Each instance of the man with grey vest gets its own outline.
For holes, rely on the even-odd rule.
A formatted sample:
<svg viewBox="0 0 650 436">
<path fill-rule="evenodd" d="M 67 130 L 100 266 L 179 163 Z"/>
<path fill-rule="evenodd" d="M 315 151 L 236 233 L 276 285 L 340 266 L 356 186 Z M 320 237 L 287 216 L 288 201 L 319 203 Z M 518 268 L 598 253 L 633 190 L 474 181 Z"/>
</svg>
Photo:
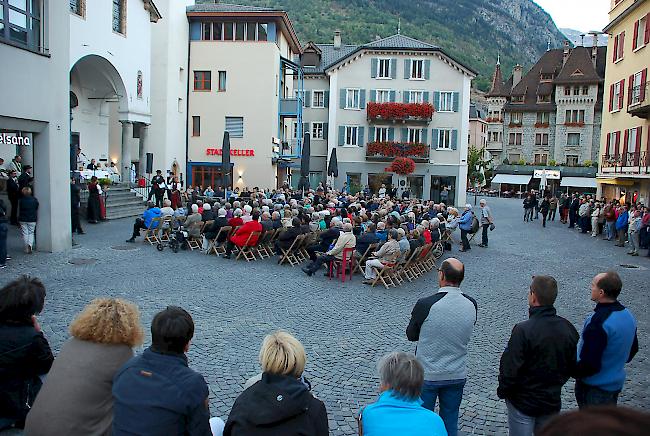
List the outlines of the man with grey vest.
<svg viewBox="0 0 650 436">
<path fill-rule="evenodd" d="M 437 293 L 419 300 L 413 309 L 410 322 L 407 328 L 407 336 L 410 341 L 417 341 L 416 355 L 424 367 L 424 384 L 421 395 L 424 407 L 433 411 L 439 399 L 439 414 L 443 421 L 449 436 L 456 436 L 458 431 L 458 416 L 467 374 L 466 364 L 467 356 L 467 347 L 477 319 L 477 304 L 475 300 L 461 292 L 459 287 L 464 277 L 464 265 L 458 259 L 450 258 L 444 261 L 438 271 L 439 289 Z"/>
</svg>

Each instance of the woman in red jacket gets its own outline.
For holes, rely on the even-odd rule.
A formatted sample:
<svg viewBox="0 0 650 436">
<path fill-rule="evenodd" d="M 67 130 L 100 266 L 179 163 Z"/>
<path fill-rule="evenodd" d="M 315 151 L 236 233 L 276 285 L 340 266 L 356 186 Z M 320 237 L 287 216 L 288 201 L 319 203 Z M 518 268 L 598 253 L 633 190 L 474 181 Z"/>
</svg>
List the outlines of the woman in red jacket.
<svg viewBox="0 0 650 436">
<path fill-rule="evenodd" d="M 224 258 L 229 259 L 231 256 L 232 251 L 235 245 L 241 248 L 245 245 L 250 246 L 256 245 L 258 236 L 254 236 L 249 241 L 249 236 L 254 232 L 262 232 L 262 226 L 259 222 L 260 214 L 256 209 L 252 214 L 252 220 L 242 225 L 230 239 L 227 244 L 226 251 Z"/>
</svg>

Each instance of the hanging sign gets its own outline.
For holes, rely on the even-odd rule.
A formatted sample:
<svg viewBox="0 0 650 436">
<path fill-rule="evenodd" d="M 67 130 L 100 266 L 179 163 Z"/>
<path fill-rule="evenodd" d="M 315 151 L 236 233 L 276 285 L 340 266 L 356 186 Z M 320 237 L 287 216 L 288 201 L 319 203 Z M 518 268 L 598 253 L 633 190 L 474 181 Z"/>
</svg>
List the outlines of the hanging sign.
<svg viewBox="0 0 650 436">
<path fill-rule="evenodd" d="M 230 155 L 236 157 L 255 157 L 255 149 L 230 149 Z M 211 156 L 222 156 L 222 148 L 207 148 L 206 151 L 206 155 Z"/>
<path fill-rule="evenodd" d="M 25 136 L 26 137 L 15 135 L 11 135 L 4 133 L 0 133 L 0 144 L 12 145 L 25 146 L 31 146 L 31 141 L 29 137 Z"/>
</svg>

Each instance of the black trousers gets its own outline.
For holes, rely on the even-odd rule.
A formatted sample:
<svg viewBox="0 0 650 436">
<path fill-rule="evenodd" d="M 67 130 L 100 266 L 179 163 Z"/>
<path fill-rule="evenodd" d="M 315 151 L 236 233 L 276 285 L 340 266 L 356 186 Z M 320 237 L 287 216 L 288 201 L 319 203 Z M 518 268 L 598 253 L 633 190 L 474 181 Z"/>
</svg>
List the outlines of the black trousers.
<svg viewBox="0 0 650 436">
<path fill-rule="evenodd" d="M 572 210 L 570 208 L 569 213 L 569 228 L 573 228 L 575 227 L 576 217 L 577 214 Z"/>
<path fill-rule="evenodd" d="M 321 255 L 323 256 L 319 256 L 307 266 L 307 270 L 308 269 L 313 273 L 317 272 L 322 266 L 323 264 L 328 263 L 335 259 L 335 257 L 334 256 L 326 255 Z"/>
<path fill-rule="evenodd" d="M 461 236 L 462 246 L 464 250 L 466 250 L 471 249 L 467 236 L 467 235 L 469 232 L 465 230 L 461 229 Z"/>
<path fill-rule="evenodd" d="M 549 212 L 542 211 L 541 213 L 542 213 L 543 222 L 542 224 L 544 228 L 546 225 L 547 217 L 547 213 Z"/>
<path fill-rule="evenodd" d="M 327 251 L 328 247 L 323 247 L 323 245 L 321 244 L 317 244 L 310 246 L 306 249 L 308 253 L 309 257 L 312 262 L 316 261 L 317 257 L 316 252 L 320 251 L 321 252 Z"/>
<path fill-rule="evenodd" d="M 18 223 L 17 217 L 18 205 L 18 196 L 11 195 L 9 198 L 10 203 L 11 207 L 10 218 L 10 224 L 17 225 Z"/>
<path fill-rule="evenodd" d="M 555 221 L 554 220 L 556 213 L 556 209 L 550 209 L 549 214 L 549 218 L 547 218 L 551 221 Z"/>
<path fill-rule="evenodd" d="M 488 224 L 483 224 L 482 227 L 482 245 L 486 246 L 487 248 L 488 244 L 488 231 L 490 226 L 489 222 Z"/>
<path fill-rule="evenodd" d="M 0 265 L 4 265 L 6 263 L 7 247 L 7 236 L 8 230 L 6 221 L 2 221 L 4 222 L 0 222 Z"/>
<path fill-rule="evenodd" d="M 147 228 L 144 223 L 144 220 L 141 218 L 136 218 L 133 229 L 133 233 L 131 239 L 135 239 L 136 238 L 140 235 L 140 231 L 141 229 L 145 229 Z"/>
<path fill-rule="evenodd" d="M 79 212 L 80 214 L 79 208 L 77 207 L 72 207 L 71 210 L 71 216 L 72 232 L 82 232 L 83 230 L 81 226 L 80 217 Z"/>
<path fill-rule="evenodd" d="M 159 208 L 163 206 L 163 201 L 165 189 L 155 189 L 154 191 L 155 197 L 155 201 L 156 207 L 160 207 Z"/>
</svg>

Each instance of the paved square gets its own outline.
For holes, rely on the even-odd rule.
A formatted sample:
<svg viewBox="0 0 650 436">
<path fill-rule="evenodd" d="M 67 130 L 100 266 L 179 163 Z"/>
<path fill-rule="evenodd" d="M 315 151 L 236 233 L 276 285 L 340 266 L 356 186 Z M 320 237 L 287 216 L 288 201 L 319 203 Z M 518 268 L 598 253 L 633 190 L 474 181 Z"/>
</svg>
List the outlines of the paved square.
<svg viewBox="0 0 650 436">
<path fill-rule="evenodd" d="M 315 394 L 326 402 L 332 435 L 356 435 L 354 416 L 359 406 L 375 400 L 378 387 L 375 362 L 385 353 L 395 350 L 414 352 L 415 345 L 406 341 L 405 330 L 415 300 L 438 290 L 433 272 L 413 283 L 391 290 L 362 286 L 359 276 L 344 284 L 318 275 L 308 279 L 298 267 L 278 266 L 271 259 L 252 263 L 208 257 L 197 252 L 158 252 L 152 247 L 138 243 L 129 250 L 121 250 L 132 229 L 132 220 L 120 220 L 97 225 L 85 224 L 87 235 L 78 237 L 80 246 L 65 253 L 22 255 L 16 230 L 11 230 L 9 253 L 14 257 L 0 279 L 2 285 L 22 272 L 44 279 L 49 294 L 40 322 L 56 353 L 68 336 L 67 326 L 86 303 L 98 296 L 124 297 L 139 304 L 146 331 L 155 312 L 168 305 L 179 305 L 190 311 L 196 323 L 196 333 L 189 353 L 190 365 L 204 375 L 210 387 L 211 414 L 225 418 L 247 378 L 259 372 L 257 356 L 263 335 L 281 327 L 293 333 L 305 344 L 308 357 L 306 376 L 311 380 Z M 647 336 L 650 320 L 647 307 L 650 279 L 650 258 L 626 256 L 626 250 L 607 242 L 571 231 L 556 221 L 543 230 L 540 221 L 522 223 L 523 211 L 520 200 L 488 199 L 496 219 L 496 230 L 490 233 L 490 246 L 487 250 L 475 246 L 467 253 L 452 252 L 466 264 L 466 279 L 461 288 L 478 301 L 479 317 L 470 346 L 469 375 L 461 408 L 460 427 L 467 434 L 507 434 L 505 404 L 496 397 L 499 358 L 514 324 L 527 317 L 527 292 L 532 274 L 552 274 L 561 286 L 556 306 L 559 314 L 569 319 L 580 330 L 585 317 L 594 307 L 589 298 L 589 283 L 596 272 L 616 268 L 625 283 L 620 300 L 638 317 L 640 351 L 627 369 L 628 378 L 620 398 L 620 404 L 644 408 L 650 407 L 650 365 Z M 565 388 L 564 409 L 575 408 L 572 379 Z M 624 269 L 620 264 L 634 264 L 640 268 Z"/>
</svg>

